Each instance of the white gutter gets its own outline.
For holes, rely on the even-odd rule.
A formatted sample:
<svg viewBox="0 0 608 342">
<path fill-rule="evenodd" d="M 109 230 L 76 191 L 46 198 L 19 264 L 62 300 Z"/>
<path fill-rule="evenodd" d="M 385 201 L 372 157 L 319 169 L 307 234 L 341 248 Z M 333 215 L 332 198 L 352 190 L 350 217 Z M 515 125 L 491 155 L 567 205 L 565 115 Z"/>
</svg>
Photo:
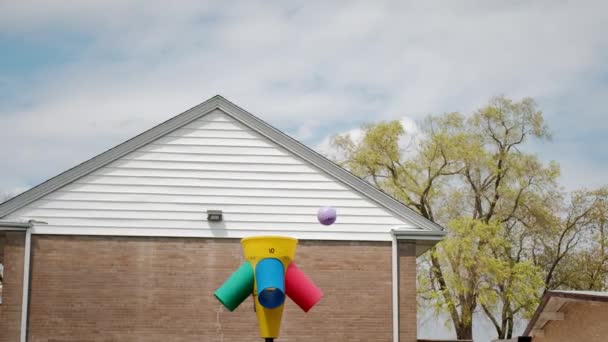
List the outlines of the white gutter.
<svg viewBox="0 0 608 342">
<path fill-rule="evenodd" d="M 0 218 L 0 230 L 3 231 L 24 231 L 28 228 L 30 228 L 32 224 L 31 222 L 23 221 L 15 221 L 1 220 Z"/>
<path fill-rule="evenodd" d="M 395 229 L 391 230 L 392 235 L 397 237 L 400 240 L 414 240 L 418 241 L 422 240 L 427 241 L 432 241 L 433 244 L 438 242 L 443 239 L 443 237 L 448 233 L 445 231 L 439 231 L 419 230 L 415 230 L 411 229 Z"/>
<path fill-rule="evenodd" d="M 21 317 L 20 338 L 20 342 L 27 342 L 27 325 L 28 315 L 29 293 L 30 269 L 31 245 L 31 227 L 26 230 L 25 242 L 24 259 L 23 279 L 22 302 Z"/>
<path fill-rule="evenodd" d="M 399 302 L 399 280 L 398 245 L 398 240 L 394 230 L 391 231 L 392 243 L 392 312 L 393 342 L 399 342 L 399 309 L 400 311 Z"/>
</svg>

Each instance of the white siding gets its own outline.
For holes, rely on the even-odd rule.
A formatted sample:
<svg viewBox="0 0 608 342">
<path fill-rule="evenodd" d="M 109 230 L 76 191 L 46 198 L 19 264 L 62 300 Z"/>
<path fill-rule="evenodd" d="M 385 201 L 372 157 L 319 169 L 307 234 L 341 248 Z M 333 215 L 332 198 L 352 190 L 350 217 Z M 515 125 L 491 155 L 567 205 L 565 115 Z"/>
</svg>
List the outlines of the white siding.
<svg viewBox="0 0 608 342">
<path fill-rule="evenodd" d="M 219 110 L 215 111 L 152 142 L 44 197 L 11 214 L 7 218 L 34 219 L 47 222 L 42 231 L 58 230 L 88 232 L 103 230 L 115 232 L 121 229 L 131 235 L 154 235 L 173 231 L 192 236 L 230 236 L 236 237 L 267 233 L 283 233 L 298 237 L 337 239 L 361 239 L 390 240 L 387 233 L 391 228 L 412 226 L 401 218 L 307 163 Z M 316 210 L 325 204 L 338 209 L 338 223 L 328 227 L 320 225 L 316 220 Z M 221 209 L 224 213 L 224 223 L 206 222 L 207 209 Z"/>
</svg>

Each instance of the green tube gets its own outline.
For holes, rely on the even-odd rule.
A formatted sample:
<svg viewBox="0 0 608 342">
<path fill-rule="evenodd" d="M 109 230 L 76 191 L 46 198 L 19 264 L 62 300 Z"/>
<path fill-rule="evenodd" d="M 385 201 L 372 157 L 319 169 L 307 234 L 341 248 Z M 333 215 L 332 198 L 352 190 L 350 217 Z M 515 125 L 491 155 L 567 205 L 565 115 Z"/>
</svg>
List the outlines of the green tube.
<svg viewBox="0 0 608 342">
<path fill-rule="evenodd" d="M 254 272 L 252 267 L 249 262 L 246 261 L 215 291 L 214 295 L 229 311 L 233 311 L 235 309 L 253 292 L 254 282 Z"/>
</svg>

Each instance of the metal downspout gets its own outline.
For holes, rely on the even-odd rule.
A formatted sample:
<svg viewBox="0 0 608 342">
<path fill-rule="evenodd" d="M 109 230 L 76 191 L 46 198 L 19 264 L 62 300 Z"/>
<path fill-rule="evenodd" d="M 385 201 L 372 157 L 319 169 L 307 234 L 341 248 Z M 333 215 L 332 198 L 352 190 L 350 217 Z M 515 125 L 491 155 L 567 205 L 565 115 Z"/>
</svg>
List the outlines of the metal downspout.
<svg viewBox="0 0 608 342">
<path fill-rule="evenodd" d="M 25 242 L 24 259 L 23 278 L 22 301 L 21 317 L 20 338 L 20 342 L 27 342 L 27 325 L 28 315 L 29 293 L 30 270 L 31 248 L 31 226 L 26 231 Z"/>
<path fill-rule="evenodd" d="M 398 241 L 397 236 L 394 231 L 391 232 L 392 242 L 392 312 L 393 342 L 399 342 L 399 271 L 398 248 Z"/>
</svg>

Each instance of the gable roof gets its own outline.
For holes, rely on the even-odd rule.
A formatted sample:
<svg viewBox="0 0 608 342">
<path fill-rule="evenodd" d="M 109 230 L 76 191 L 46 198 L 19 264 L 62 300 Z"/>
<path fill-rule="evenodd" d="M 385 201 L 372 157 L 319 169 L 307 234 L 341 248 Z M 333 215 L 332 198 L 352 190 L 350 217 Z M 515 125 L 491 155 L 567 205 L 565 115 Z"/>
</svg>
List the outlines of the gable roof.
<svg viewBox="0 0 608 342">
<path fill-rule="evenodd" d="M 442 227 L 427 219 L 405 205 L 321 155 L 224 98 L 217 95 L 210 99 L 166 121 L 107 151 L 68 170 L 5 202 L 0 205 L 0 218 L 1 218 L 86 175 L 170 132 L 183 126 L 217 109 L 221 110 L 228 115 L 330 175 L 337 179 L 346 185 L 422 229 L 443 234 Z"/>
</svg>

